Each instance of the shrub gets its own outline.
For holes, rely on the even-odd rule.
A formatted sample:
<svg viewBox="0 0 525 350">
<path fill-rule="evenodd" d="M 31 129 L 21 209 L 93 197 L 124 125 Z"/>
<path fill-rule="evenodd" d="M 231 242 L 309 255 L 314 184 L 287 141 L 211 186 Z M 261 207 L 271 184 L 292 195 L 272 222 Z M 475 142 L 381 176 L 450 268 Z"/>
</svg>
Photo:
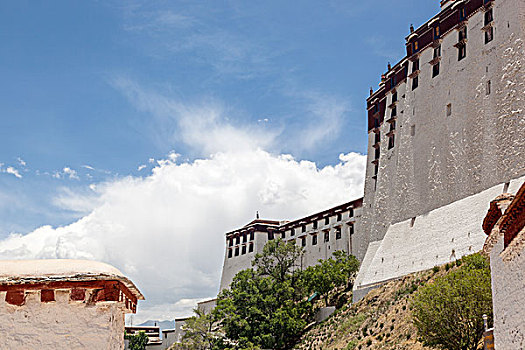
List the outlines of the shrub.
<svg viewBox="0 0 525 350">
<path fill-rule="evenodd" d="M 464 257 L 460 268 L 436 279 L 434 283 L 425 286 L 415 295 L 411 305 L 413 320 L 418 332 L 419 336 L 426 345 L 439 346 L 451 350 L 475 350 L 478 346 L 484 330 L 482 314 L 492 315 L 492 302 L 490 270 L 488 260 L 479 254 Z"/>
</svg>

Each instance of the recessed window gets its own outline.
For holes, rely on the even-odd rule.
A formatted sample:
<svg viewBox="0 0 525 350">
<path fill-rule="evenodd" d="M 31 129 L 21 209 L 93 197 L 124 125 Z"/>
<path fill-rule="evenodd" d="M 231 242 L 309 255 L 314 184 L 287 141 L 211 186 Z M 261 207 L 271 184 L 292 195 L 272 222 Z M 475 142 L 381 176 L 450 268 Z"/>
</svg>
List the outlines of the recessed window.
<svg viewBox="0 0 525 350">
<path fill-rule="evenodd" d="M 252 253 L 254 250 L 254 245 L 255 244 L 251 243 L 249 245 L 249 253 Z"/>
<path fill-rule="evenodd" d="M 331 218 L 327 217 L 325 219 L 325 223 L 324 221 L 325 225 L 329 225 L 330 221 L 330 219 Z"/>
<path fill-rule="evenodd" d="M 239 248 L 238 245 L 235 249 L 235 256 L 239 256 Z"/>
<path fill-rule="evenodd" d="M 325 231 L 324 234 L 324 240 L 325 244 L 327 242 L 329 242 L 330 238 L 330 236 L 329 231 Z"/>
<path fill-rule="evenodd" d="M 388 150 L 389 149 L 390 149 L 394 148 L 395 144 L 395 135 L 393 134 L 389 136 Z"/>
<path fill-rule="evenodd" d="M 237 236 L 236 239 L 236 244 L 240 244 L 240 236 Z"/>
<path fill-rule="evenodd" d="M 281 235 L 282 239 L 284 240 L 286 237 L 286 233 L 284 230 Z"/>
<path fill-rule="evenodd" d="M 459 45 L 458 46 L 458 61 L 460 61 L 466 57 L 466 51 L 467 53 L 466 44 L 461 44 Z"/>
<path fill-rule="evenodd" d="M 459 12 L 461 22 L 462 21 L 466 19 L 466 13 L 465 8 L 461 8 Z"/>
<path fill-rule="evenodd" d="M 391 117 L 393 118 L 397 116 L 397 107 L 394 106 L 392 109 L 391 113 Z"/>
<path fill-rule="evenodd" d="M 414 73 L 419 70 L 419 59 L 417 59 L 413 61 L 412 66 L 412 73 Z"/>
<path fill-rule="evenodd" d="M 380 164 L 376 163 L 374 169 L 374 176 L 377 176 L 378 175 L 379 165 Z"/>
<path fill-rule="evenodd" d="M 341 221 L 342 219 L 342 214 L 340 213 L 338 214 L 337 215 L 337 221 Z"/>
<path fill-rule="evenodd" d="M 493 40 L 494 34 L 494 29 L 492 26 L 485 31 L 485 44 L 487 44 Z"/>
<path fill-rule="evenodd" d="M 413 125 L 411 127 L 411 136 L 415 136 L 416 131 L 416 127 L 417 126 Z"/>
<path fill-rule="evenodd" d="M 467 28 L 468 27 L 464 26 L 463 27 L 459 29 L 458 36 L 458 42 L 461 42 L 467 39 Z"/>
<path fill-rule="evenodd" d="M 437 26 L 435 27 L 434 28 L 434 40 L 436 40 L 440 38 L 440 28 L 441 27 Z"/>
<path fill-rule="evenodd" d="M 433 65 L 432 70 L 432 76 L 433 78 L 439 75 L 440 71 L 440 64 L 438 61 L 437 63 Z"/>
<path fill-rule="evenodd" d="M 392 103 L 397 102 L 398 100 L 398 96 L 397 92 L 394 92 L 392 96 Z"/>
<path fill-rule="evenodd" d="M 487 10 L 484 15 L 484 24 L 485 26 L 493 22 L 493 9 L 491 8 Z"/>
<path fill-rule="evenodd" d="M 290 231 L 290 236 L 294 236 L 295 234 L 295 229 L 292 228 Z"/>
<path fill-rule="evenodd" d="M 254 232 L 250 232 L 250 240 L 253 241 L 254 239 Z"/>
<path fill-rule="evenodd" d="M 304 247 L 305 247 L 307 242 L 306 241 L 306 237 L 301 237 L 301 246 Z"/>
<path fill-rule="evenodd" d="M 318 227 L 318 223 L 316 219 L 313 223 L 313 229 L 317 229 Z"/>
<path fill-rule="evenodd" d="M 354 215 L 354 210 L 352 207 L 349 211 L 349 217 L 353 217 Z"/>
<path fill-rule="evenodd" d="M 352 235 L 355 233 L 355 228 L 354 223 L 349 223 L 349 234 Z"/>
<path fill-rule="evenodd" d="M 306 232 L 306 225 L 302 225 L 302 231 L 303 233 Z"/>
<path fill-rule="evenodd" d="M 414 90 L 418 87 L 419 79 L 418 80 L 419 76 L 415 76 L 412 80 L 412 90 Z"/>
<path fill-rule="evenodd" d="M 246 254 L 247 248 L 246 250 L 246 245 L 243 245 L 242 248 L 242 253 L 243 255 Z"/>
<path fill-rule="evenodd" d="M 446 108 L 446 114 L 447 116 L 451 116 L 452 114 L 452 105 L 450 104 L 448 104 Z"/>
<path fill-rule="evenodd" d="M 242 242 L 245 243 L 247 242 L 247 235 L 245 232 L 242 237 Z"/>
<path fill-rule="evenodd" d="M 312 245 L 317 245 L 317 235 L 313 235 L 312 238 Z"/>
<path fill-rule="evenodd" d="M 272 232 L 268 232 L 268 240 L 274 240 L 274 233 Z"/>
<path fill-rule="evenodd" d="M 487 96 L 491 94 L 491 82 L 490 80 L 486 82 L 486 94 Z"/>
<path fill-rule="evenodd" d="M 228 258 L 232 258 L 233 253 L 232 250 L 233 249 L 228 249 Z"/>
<path fill-rule="evenodd" d="M 342 231 L 340 227 L 336 228 L 336 240 L 337 240 L 341 239 L 342 235 Z"/>
<path fill-rule="evenodd" d="M 438 46 L 434 48 L 434 56 L 432 57 L 437 58 L 441 57 L 441 45 L 438 45 Z"/>
<path fill-rule="evenodd" d="M 379 159 L 380 157 L 380 149 L 379 147 L 375 149 L 375 159 Z"/>
<path fill-rule="evenodd" d="M 233 242 L 234 242 L 233 238 L 230 238 L 229 241 L 229 247 L 232 247 L 233 246 Z"/>
</svg>

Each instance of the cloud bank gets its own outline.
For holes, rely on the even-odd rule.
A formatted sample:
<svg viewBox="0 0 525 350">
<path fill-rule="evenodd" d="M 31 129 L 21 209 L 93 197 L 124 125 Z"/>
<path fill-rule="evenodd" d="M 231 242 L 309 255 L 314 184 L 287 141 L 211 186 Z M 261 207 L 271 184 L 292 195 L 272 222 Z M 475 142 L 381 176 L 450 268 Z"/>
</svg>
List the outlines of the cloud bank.
<svg viewBox="0 0 525 350">
<path fill-rule="evenodd" d="M 92 185 L 90 194 L 65 191 L 60 194 L 60 205 L 74 210 L 90 208 L 90 212 L 74 223 L 61 227 L 43 226 L 27 234 L 13 234 L 0 242 L 0 259 L 55 258 L 91 259 L 109 262 L 131 277 L 145 294 L 147 301 L 142 303 L 134 322 L 151 318 L 170 319 L 188 315 L 197 300 L 215 296 L 217 292 L 224 251 L 224 233 L 251 221 L 258 210 L 264 218 L 279 219 L 294 219 L 362 196 L 365 156 L 354 153 L 341 155 L 339 164 L 318 169 L 313 162 L 295 160 L 291 155 L 277 155 L 258 149 L 240 149 L 236 151 L 220 152 L 209 157 L 180 163 L 175 153 L 160 161 L 146 177 L 128 177 Z"/>
</svg>

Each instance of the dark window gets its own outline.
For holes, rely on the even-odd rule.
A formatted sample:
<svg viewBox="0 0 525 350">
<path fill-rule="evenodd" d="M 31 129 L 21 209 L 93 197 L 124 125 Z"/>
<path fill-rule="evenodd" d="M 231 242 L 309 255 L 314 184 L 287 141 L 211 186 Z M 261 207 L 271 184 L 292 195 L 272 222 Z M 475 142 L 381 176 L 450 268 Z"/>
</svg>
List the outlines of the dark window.
<svg viewBox="0 0 525 350">
<path fill-rule="evenodd" d="M 434 58 L 442 57 L 441 56 L 441 45 L 438 45 L 438 46 L 434 48 Z"/>
<path fill-rule="evenodd" d="M 286 237 L 286 233 L 284 230 L 281 234 L 282 239 L 284 240 Z"/>
<path fill-rule="evenodd" d="M 318 227 L 318 223 L 316 219 L 313 223 L 313 229 L 317 229 Z"/>
<path fill-rule="evenodd" d="M 439 75 L 440 69 L 440 64 L 439 62 L 435 64 L 432 69 L 432 76 L 433 78 Z"/>
<path fill-rule="evenodd" d="M 380 157 L 380 150 L 381 149 L 377 148 L 375 150 L 375 159 L 379 159 Z"/>
<path fill-rule="evenodd" d="M 268 232 L 268 240 L 273 240 L 274 238 L 274 233 L 272 232 Z"/>
<path fill-rule="evenodd" d="M 237 236 L 236 239 L 236 244 L 240 244 L 240 236 Z"/>
<path fill-rule="evenodd" d="M 325 231 L 324 234 L 324 242 L 329 242 L 330 238 L 330 236 L 329 231 Z"/>
<path fill-rule="evenodd" d="M 246 254 L 246 245 L 243 245 L 242 248 L 242 253 L 243 255 Z"/>
<path fill-rule="evenodd" d="M 484 15 L 484 24 L 485 26 L 493 22 L 493 12 L 492 8 L 488 10 L 487 10 Z"/>
<path fill-rule="evenodd" d="M 374 114 L 379 112 L 379 103 L 376 103 L 374 106 Z"/>
<path fill-rule="evenodd" d="M 465 26 L 460 29 L 459 30 L 458 37 L 458 41 L 460 42 L 467 39 L 467 27 Z"/>
<path fill-rule="evenodd" d="M 375 118 L 374 121 L 374 127 L 377 128 L 380 126 L 380 122 L 378 118 Z"/>
<path fill-rule="evenodd" d="M 419 70 L 419 59 L 418 59 L 414 61 L 413 60 L 412 67 L 412 73 L 417 72 L 415 71 Z"/>
<path fill-rule="evenodd" d="M 353 217 L 354 215 L 354 209 L 353 208 L 349 210 L 349 217 Z"/>
<path fill-rule="evenodd" d="M 252 243 L 250 243 L 249 246 L 249 251 L 250 253 L 253 252 L 254 248 L 254 244 Z"/>
<path fill-rule="evenodd" d="M 458 61 L 460 61 L 466 57 L 466 44 L 463 44 L 458 46 Z"/>
<path fill-rule="evenodd" d="M 389 135 L 389 140 L 388 149 L 390 149 L 394 148 L 395 144 L 395 135 L 391 135 L 390 137 Z"/>
<path fill-rule="evenodd" d="M 248 242 L 247 241 L 247 235 L 245 232 L 242 237 L 243 244 L 244 243 Z"/>
<path fill-rule="evenodd" d="M 339 227 L 337 228 L 336 229 L 336 240 L 337 240 L 341 239 L 342 235 L 341 232 L 341 228 Z"/>
<path fill-rule="evenodd" d="M 491 81 L 489 81 L 491 80 L 487 81 L 486 86 L 486 95 L 490 95 L 491 93 Z"/>
<path fill-rule="evenodd" d="M 398 95 L 396 91 L 394 94 L 393 92 L 392 99 L 392 103 L 397 102 L 398 100 Z"/>
<path fill-rule="evenodd" d="M 306 225 L 302 225 L 302 232 L 306 232 Z"/>
<path fill-rule="evenodd" d="M 462 21 L 465 20 L 466 16 L 466 13 L 464 8 L 461 8 L 459 12 L 460 16 L 460 20 Z"/>
<path fill-rule="evenodd" d="M 438 26 L 437 25 L 434 29 L 434 40 L 436 40 L 440 38 L 440 27 Z"/>
<path fill-rule="evenodd" d="M 232 253 L 233 255 L 232 249 L 228 249 L 228 258 L 232 258 Z"/>
<path fill-rule="evenodd" d="M 290 236 L 294 236 L 295 234 L 295 230 L 293 227 L 290 232 Z"/>
<path fill-rule="evenodd" d="M 451 116 L 452 114 L 452 105 L 450 104 L 448 104 L 446 108 L 446 114 L 447 116 Z"/>
<path fill-rule="evenodd" d="M 390 80 L 391 87 L 395 87 L 396 85 L 396 79 L 395 75 L 391 77 Z"/>
<path fill-rule="evenodd" d="M 253 241 L 254 239 L 254 232 L 251 232 L 250 235 L 250 240 Z"/>
<path fill-rule="evenodd" d="M 374 176 L 377 176 L 378 174 L 379 166 L 378 162 L 376 165 L 375 163 L 374 172 Z"/>
<path fill-rule="evenodd" d="M 376 144 L 380 142 L 380 133 L 375 133 L 375 142 Z"/>
<path fill-rule="evenodd" d="M 415 90 L 418 86 L 418 78 L 420 77 L 416 76 L 412 79 L 412 90 Z"/>
<path fill-rule="evenodd" d="M 306 237 L 301 237 L 301 246 L 304 247 L 305 247 L 307 242 L 306 241 Z"/>
<path fill-rule="evenodd" d="M 342 219 L 342 214 L 337 214 L 337 221 L 341 221 Z"/>
<path fill-rule="evenodd" d="M 312 245 L 317 245 L 317 235 L 313 235 L 312 238 Z"/>
<path fill-rule="evenodd" d="M 354 234 L 354 225 L 355 224 L 351 223 L 349 225 L 349 234 L 352 235 Z"/>
<path fill-rule="evenodd" d="M 238 256 L 239 254 L 239 249 L 238 245 L 235 249 L 235 256 Z"/>
<path fill-rule="evenodd" d="M 232 247 L 233 245 L 233 238 L 230 238 L 229 241 L 229 246 Z"/>
<path fill-rule="evenodd" d="M 397 116 L 397 107 L 393 107 L 391 112 L 391 116 L 392 118 Z"/>
<path fill-rule="evenodd" d="M 494 29 L 492 26 L 485 31 L 485 45 L 493 40 L 494 33 Z"/>
<path fill-rule="evenodd" d="M 329 225 L 330 221 L 330 219 L 331 218 L 327 217 L 325 219 L 325 225 Z"/>
<path fill-rule="evenodd" d="M 396 127 L 396 122 L 394 121 L 390 123 L 390 130 L 388 131 L 394 131 Z"/>
</svg>

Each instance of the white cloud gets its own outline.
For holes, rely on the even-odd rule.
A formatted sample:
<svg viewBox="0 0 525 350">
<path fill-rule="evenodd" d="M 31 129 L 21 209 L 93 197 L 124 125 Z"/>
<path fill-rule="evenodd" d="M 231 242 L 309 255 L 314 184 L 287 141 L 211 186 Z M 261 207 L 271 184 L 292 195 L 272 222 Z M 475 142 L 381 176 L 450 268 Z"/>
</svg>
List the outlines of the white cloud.
<svg viewBox="0 0 525 350">
<path fill-rule="evenodd" d="M 5 169 L 2 170 L 2 172 L 13 175 L 18 178 L 22 178 L 22 176 L 19 172 L 18 170 L 13 167 L 10 166 Z"/>
<path fill-rule="evenodd" d="M 188 162 L 175 163 L 176 157 L 172 156 L 154 166 L 149 176 L 143 178 L 127 177 L 90 186 L 95 194 L 63 191 L 56 201 L 61 207 L 77 211 L 90 210 L 85 216 L 70 225 L 56 228 L 43 226 L 28 234 L 13 234 L 0 242 L 0 258 L 75 258 L 100 260 L 115 265 L 134 280 L 145 294 L 147 301 L 141 304 L 136 319 L 181 317 L 188 315 L 189 308 L 183 300 L 213 297 L 217 292 L 224 251 L 224 232 L 237 228 L 254 218 L 257 209 L 264 218 L 281 219 L 294 219 L 362 196 L 365 162 L 365 156 L 352 153 L 341 156 L 339 164 L 318 169 L 314 162 L 298 161 L 288 155 L 275 155 L 259 149 L 240 148 L 235 151 L 220 152 L 206 158 Z"/>
<path fill-rule="evenodd" d="M 143 165 L 139 165 L 137 169 L 139 171 L 141 171 L 147 167 L 146 165 L 142 164 Z"/>
<path fill-rule="evenodd" d="M 73 169 L 69 167 L 65 167 L 61 170 L 63 171 L 56 171 L 52 176 L 57 179 L 67 178 L 77 180 L 79 180 L 79 177 L 77 172 Z"/>
<path fill-rule="evenodd" d="M 20 166 L 21 165 L 23 167 L 25 167 L 27 164 L 24 160 L 19 157 L 18 156 L 17 160 Z"/>
</svg>

